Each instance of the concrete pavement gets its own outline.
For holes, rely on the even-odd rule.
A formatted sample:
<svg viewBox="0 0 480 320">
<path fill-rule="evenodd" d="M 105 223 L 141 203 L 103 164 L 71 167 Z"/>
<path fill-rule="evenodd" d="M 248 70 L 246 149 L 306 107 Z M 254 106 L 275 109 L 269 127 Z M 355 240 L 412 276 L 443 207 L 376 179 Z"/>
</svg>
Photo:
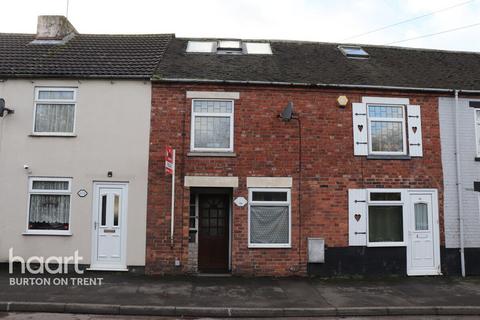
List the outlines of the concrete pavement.
<svg viewBox="0 0 480 320">
<path fill-rule="evenodd" d="M 85 273 L 82 278 L 102 278 L 102 285 L 85 285 L 88 281 L 73 285 L 10 285 L 10 278 L 18 278 L 23 276 L 17 274 L 12 276 L 2 270 L 0 274 L 0 311 L 62 312 L 104 314 L 181 316 L 254 317 L 307 316 L 332 316 L 413 315 L 480 315 L 480 278 L 469 278 L 465 280 L 458 278 L 429 277 L 366 279 L 275 278 L 209 277 L 154 277 L 124 273 Z"/>
</svg>

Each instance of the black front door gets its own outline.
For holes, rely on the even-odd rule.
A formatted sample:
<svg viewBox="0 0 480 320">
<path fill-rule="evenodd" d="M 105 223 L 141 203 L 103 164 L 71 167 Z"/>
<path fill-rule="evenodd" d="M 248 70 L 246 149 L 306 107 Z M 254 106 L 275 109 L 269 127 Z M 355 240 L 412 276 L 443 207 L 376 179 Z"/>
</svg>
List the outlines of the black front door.
<svg viewBox="0 0 480 320">
<path fill-rule="evenodd" d="M 228 272 L 229 243 L 229 226 L 228 222 L 230 206 L 229 197 L 227 194 L 199 194 L 199 231 L 198 240 L 199 244 L 198 251 L 198 267 L 200 272 Z"/>
</svg>

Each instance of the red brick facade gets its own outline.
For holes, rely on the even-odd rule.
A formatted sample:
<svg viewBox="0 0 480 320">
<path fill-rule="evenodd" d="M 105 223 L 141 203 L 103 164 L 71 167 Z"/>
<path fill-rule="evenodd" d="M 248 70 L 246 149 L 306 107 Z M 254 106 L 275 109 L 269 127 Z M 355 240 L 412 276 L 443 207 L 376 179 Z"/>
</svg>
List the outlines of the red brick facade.
<svg viewBox="0 0 480 320">
<path fill-rule="evenodd" d="M 233 274 L 266 275 L 305 275 L 307 270 L 307 237 L 323 237 L 327 247 L 348 247 L 348 188 L 438 188 L 441 243 L 444 244 L 443 229 L 443 190 L 438 111 L 438 96 L 426 93 L 406 92 L 394 92 L 255 86 L 181 84 L 153 83 L 150 150 L 146 269 L 148 273 L 179 273 L 187 271 L 188 245 L 189 189 L 184 187 L 184 175 L 239 176 L 239 187 L 233 190 L 233 197 L 249 197 L 245 178 L 255 176 L 292 177 L 292 247 L 288 249 L 249 249 L 247 235 L 247 207 L 233 206 L 233 220 L 231 264 Z M 410 103 L 421 105 L 423 140 L 423 157 L 409 160 L 374 160 L 353 156 L 352 108 L 350 103 L 346 108 L 339 107 L 336 101 L 339 95 L 346 95 L 351 102 L 360 102 L 362 96 L 405 97 L 410 99 Z M 235 101 L 234 120 L 234 151 L 237 157 L 195 157 L 187 155 L 190 148 L 191 99 L 186 99 L 186 91 L 203 91 L 240 92 L 240 99 Z M 176 215 L 173 247 L 170 243 L 170 206 L 171 188 L 170 177 L 164 174 L 164 148 L 168 143 L 177 149 Z M 299 216 L 299 125 L 297 121 L 283 122 L 277 116 L 289 101 L 293 101 L 295 112 L 300 116 L 302 129 L 301 212 Z M 181 267 L 175 267 L 175 259 L 181 260 Z"/>
</svg>

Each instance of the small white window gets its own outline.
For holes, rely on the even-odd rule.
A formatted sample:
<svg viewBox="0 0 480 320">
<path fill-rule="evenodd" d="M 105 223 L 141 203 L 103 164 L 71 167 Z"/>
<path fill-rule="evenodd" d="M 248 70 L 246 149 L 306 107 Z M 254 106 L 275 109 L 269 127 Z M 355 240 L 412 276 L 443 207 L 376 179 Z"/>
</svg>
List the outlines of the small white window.
<svg viewBox="0 0 480 320">
<path fill-rule="evenodd" d="M 480 157 L 480 109 L 475 109 L 475 121 L 476 139 L 476 143 L 477 157 Z"/>
<path fill-rule="evenodd" d="M 30 178 L 29 183 L 29 197 L 28 220 L 27 232 L 40 234 L 44 233 L 51 234 L 57 234 L 68 233 L 70 229 L 70 215 L 71 193 L 71 179 L 67 178 Z"/>
<path fill-rule="evenodd" d="M 33 132 L 34 134 L 45 135 L 74 135 L 76 100 L 76 90 L 71 88 L 35 88 L 35 95 L 34 117 Z"/>
<path fill-rule="evenodd" d="M 189 41 L 187 47 L 187 52 L 190 53 L 211 53 L 214 51 L 214 47 L 216 43 L 213 41 Z"/>
<path fill-rule="evenodd" d="M 191 151 L 221 152 L 233 152 L 233 126 L 234 104 L 233 100 L 212 100 L 192 99 Z"/>
<path fill-rule="evenodd" d="M 368 246 L 399 246 L 404 245 L 404 213 L 403 215 L 404 207 L 401 191 L 383 191 L 382 190 L 369 192 L 369 199 L 367 207 L 367 219 L 368 225 L 367 240 Z"/>
<path fill-rule="evenodd" d="M 368 131 L 369 137 L 368 141 L 370 154 L 404 155 L 407 153 L 406 134 L 405 106 L 401 105 L 375 105 L 369 104 L 367 107 Z"/>
<path fill-rule="evenodd" d="M 271 47 L 269 43 L 259 43 L 251 42 L 247 42 L 245 43 L 246 53 L 249 54 L 264 54 L 271 55 L 272 53 Z"/>
<path fill-rule="evenodd" d="M 249 226 L 248 232 L 249 240 L 249 247 L 256 248 L 291 248 L 291 204 L 290 189 L 275 189 L 251 188 L 249 191 L 248 222 Z"/>
</svg>

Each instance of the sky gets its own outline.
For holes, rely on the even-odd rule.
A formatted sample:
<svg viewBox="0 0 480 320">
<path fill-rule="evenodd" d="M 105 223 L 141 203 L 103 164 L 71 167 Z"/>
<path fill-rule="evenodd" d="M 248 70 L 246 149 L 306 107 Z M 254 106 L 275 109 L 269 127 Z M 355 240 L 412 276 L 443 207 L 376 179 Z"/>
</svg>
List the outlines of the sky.
<svg viewBox="0 0 480 320">
<path fill-rule="evenodd" d="M 370 44 L 382 45 L 478 23 L 477 26 L 439 35 L 392 44 L 400 46 L 470 51 L 480 51 L 480 0 L 384 0 L 169 0 L 69 0 L 68 17 L 79 33 L 175 33 L 177 37 L 212 37 L 254 39 L 273 39 Z M 67 0 L 0 0 L 0 32 L 35 33 L 37 15 L 66 15 Z M 458 4 L 462 5 L 407 23 L 358 37 L 351 37 L 373 30 L 450 7 Z"/>
</svg>

